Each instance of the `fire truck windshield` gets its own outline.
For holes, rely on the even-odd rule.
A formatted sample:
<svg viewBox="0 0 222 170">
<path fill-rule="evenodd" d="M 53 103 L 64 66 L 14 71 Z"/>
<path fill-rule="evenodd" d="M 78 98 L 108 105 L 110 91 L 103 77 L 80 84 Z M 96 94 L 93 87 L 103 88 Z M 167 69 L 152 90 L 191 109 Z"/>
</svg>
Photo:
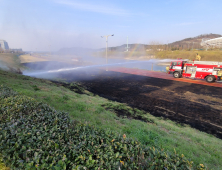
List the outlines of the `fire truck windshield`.
<svg viewBox="0 0 222 170">
<path fill-rule="evenodd" d="M 176 66 L 177 64 L 177 62 L 172 62 L 171 67 L 172 70 L 173 66 Z"/>
</svg>

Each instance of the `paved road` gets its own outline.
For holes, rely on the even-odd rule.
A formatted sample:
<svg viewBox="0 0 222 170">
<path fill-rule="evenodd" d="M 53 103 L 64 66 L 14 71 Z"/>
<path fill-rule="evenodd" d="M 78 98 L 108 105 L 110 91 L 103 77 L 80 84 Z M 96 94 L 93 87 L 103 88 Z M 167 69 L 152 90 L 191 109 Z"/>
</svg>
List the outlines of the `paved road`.
<svg viewBox="0 0 222 170">
<path fill-rule="evenodd" d="M 174 78 L 172 74 L 163 73 L 163 72 L 152 71 L 136 69 L 130 68 L 116 67 L 114 68 L 108 68 L 109 71 L 113 71 L 118 72 L 131 74 L 135 75 L 139 75 L 151 77 L 165 79 L 177 81 L 184 82 L 192 83 L 196 84 L 200 84 L 209 86 L 220 87 L 222 88 L 222 83 L 220 82 L 209 83 L 204 80 L 197 79 L 183 78 Z"/>
</svg>

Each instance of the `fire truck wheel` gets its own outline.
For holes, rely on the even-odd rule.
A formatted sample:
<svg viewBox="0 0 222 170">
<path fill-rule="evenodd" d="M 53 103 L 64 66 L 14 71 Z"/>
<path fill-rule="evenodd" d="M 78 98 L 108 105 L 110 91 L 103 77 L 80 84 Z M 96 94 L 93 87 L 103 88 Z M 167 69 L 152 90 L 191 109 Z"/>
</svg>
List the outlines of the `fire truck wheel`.
<svg viewBox="0 0 222 170">
<path fill-rule="evenodd" d="M 174 78 L 180 78 L 181 74 L 180 76 L 180 73 L 176 71 L 176 72 L 173 73 Z"/>
<path fill-rule="evenodd" d="M 215 77 L 213 76 L 207 76 L 206 79 L 207 82 L 211 83 L 215 81 Z"/>
</svg>

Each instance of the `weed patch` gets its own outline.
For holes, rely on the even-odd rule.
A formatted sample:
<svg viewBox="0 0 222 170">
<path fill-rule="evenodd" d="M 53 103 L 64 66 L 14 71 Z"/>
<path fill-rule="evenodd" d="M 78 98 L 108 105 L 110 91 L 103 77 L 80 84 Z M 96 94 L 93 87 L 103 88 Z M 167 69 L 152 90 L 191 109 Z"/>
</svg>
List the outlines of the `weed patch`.
<svg viewBox="0 0 222 170">
<path fill-rule="evenodd" d="M 99 114 L 104 112 L 106 110 L 102 107 L 97 107 L 95 111 L 94 112 L 95 114 Z"/>
<path fill-rule="evenodd" d="M 65 96 L 64 94 L 63 99 L 65 101 L 69 100 L 69 98 L 66 94 Z"/>
<path fill-rule="evenodd" d="M 35 91 L 41 90 L 40 89 L 40 87 L 39 89 L 37 85 L 34 85 L 32 86 Z"/>
<path fill-rule="evenodd" d="M 87 108 L 88 108 L 86 104 L 82 103 L 75 103 L 74 105 L 74 109 L 75 109 L 81 112 L 87 110 Z"/>
<path fill-rule="evenodd" d="M 119 117 L 121 117 L 130 119 L 134 118 L 133 119 L 141 120 L 145 122 L 154 123 L 155 123 L 154 120 L 151 119 L 146 116 L 147 113 L 144 111 L 140 110 L 136 108 L 132 108 L 127 106 L 128 105 L 122 104 L 117 104 L 109 103 L 105 103 L 107 104 L 102 104 L 101 106 L 108 110 L 111 110 L 116 112 Z"/>
</svg>

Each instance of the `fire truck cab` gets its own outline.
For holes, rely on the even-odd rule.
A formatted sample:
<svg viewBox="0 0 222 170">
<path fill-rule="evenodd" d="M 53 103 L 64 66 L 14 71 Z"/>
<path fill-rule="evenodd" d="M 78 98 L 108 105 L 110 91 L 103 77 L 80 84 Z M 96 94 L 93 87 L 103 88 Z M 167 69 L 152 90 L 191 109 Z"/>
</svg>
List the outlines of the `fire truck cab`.
<svg viewBox="0 0 222 170">
<path fill-rule="evenodd" d="M 169 69 L 169 73 L 168 71 L 169 74 L 174 74 L 172 75 L 176 78 L 178 78 L 182 77 L 183 70 L 184 66 L 187 61 L 188 60 L 184 60 L 178 59 L 176 60 L 171 62 Z"/>
<path fill-rule="evenodd" d="M 168 73 L 171 74 L 176 78 L 184 77 L 202 79 L 206 79 L 207 82 L 213 82 L 217 80 L 222 80 L 222 62 L 208 61 L 192 61 L 177 59 L 179 60 L 172 61 Z"/>
</svg>

